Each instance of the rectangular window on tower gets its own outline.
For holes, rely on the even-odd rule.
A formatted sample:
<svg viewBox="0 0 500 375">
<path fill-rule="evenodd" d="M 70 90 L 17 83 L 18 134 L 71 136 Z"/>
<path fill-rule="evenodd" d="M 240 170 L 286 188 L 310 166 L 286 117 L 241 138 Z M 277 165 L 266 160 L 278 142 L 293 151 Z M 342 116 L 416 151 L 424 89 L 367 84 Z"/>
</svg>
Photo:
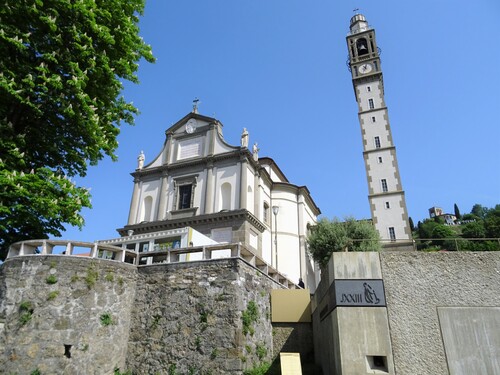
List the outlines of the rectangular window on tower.
<svg viewBox="0 0 500 375">
<path fill-rule="evenodd" d="M 384 192 L 388 192 L 388 187 L 386 179 L 382 179 L 381 182 L 382 191 Z"/>
<path fill-rule="evenodd" d="M 375 123 L 376 121 L 376 117 L 374 116 L 371 117 L 372 123 Z"/>
<path fill-rule="evenodd" d="M 388 228 L 389 236 L 391 241 L 396 241 L 395 227 L 394 229 L 394 227 L 390 227 Z"/>
<path fill-rule="evenodd" d="M 371 86 L 367 86 L 367 92 L 371 92 Z"/>
<path fill-rule="evenodd" d="M 383 163 L 383 161 L 382 157 L 378 157 L 378 163 L 381 163 L 379 164 Z"/>
<path fill-rule="evenodd" d="M 381 137 L 377 136 L 375 137 L 374 138 L 374 143 L 376 148 L 381 148 L 380 138 Z"/>
<path fill-rule="evenodd" d="M 390 202 L 386 201 L 385 203 L 385 207 L 386 209 L 390 209 Z"/>
<path fill-rule="evenodd" d="M 372 109 L 374 109 L 374 103 L 373 99 L 368 99 L 369 108 Z"/>
</svg>

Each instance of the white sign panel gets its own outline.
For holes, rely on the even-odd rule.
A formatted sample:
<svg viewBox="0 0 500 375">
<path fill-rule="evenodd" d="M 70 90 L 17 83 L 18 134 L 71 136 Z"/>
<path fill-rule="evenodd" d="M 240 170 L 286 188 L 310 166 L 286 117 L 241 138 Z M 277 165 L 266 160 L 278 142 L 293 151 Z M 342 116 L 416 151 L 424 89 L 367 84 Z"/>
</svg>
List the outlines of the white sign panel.
<svg viewBox="0 0 500 375">
<path fill-rule="evenodd" d="M 200 137 L 195 139 L 190 139 L 182 141 L 179 142 L 178 147 L 178 160 L 194 157 L 202 155 L 201 154 L 201 141 Z"/>
</svg>

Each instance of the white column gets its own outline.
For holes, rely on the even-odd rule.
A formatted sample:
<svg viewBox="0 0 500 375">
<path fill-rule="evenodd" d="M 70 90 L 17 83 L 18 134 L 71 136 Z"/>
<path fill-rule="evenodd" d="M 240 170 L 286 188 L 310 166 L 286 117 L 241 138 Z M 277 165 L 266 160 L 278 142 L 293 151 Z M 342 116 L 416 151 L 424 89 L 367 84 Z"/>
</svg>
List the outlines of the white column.
<svg viewBox="0 0 500 375">
<path fill-rule="evenodd" d="M 173 151 L 173 149 L 172 151 L 174 145 L 173 142 L 172 137 L 173 133 L 168 133 L 166 134 L 167 138 L 167 142 L 166 149 L 163 155 L 164 155 L 164 159 L 162 160 L 163 164 L 170 164 Z"/>
<path fill-rule="evenodd" d="M 242 209 L 246 209 L 247 203 L 247 172 L 248 174 L 247 167 L 247 162 L 245 156 L 241 156 L 240 167 L 241 165 L 240 174 L 240 195 L 239 208 Z"/>
<path fill-rule="evenodd" d="M 168 176 L 166 172 L 164 172 L 162 176 L 161 186 L 160 191 L 159 206 L 157 216 L 157 220 L 165 220 L 166 218 L 166 212 L 167 194 L 168 180 Z"/>
<path fill-rule="evenodd" d="M 204 213 L 207 214 L 213 213 L 213 204 L 214 178 L 213 176 L 214 172 L 213 168 L 213 164 L 211 161 L 208 165 L 207 170 L 207 174 L 205 192 L 205 204 Z"/>
<path fill-rule="evenodd" d="M 254 216 L 260 219 L 261 202 L 260 197 L 260 176 L 258 171 L 255 171 L 254 180 Z"/>
<path fill-rule="evenodd" d="M 128 225 L 130 225 L 135 224 L 137 219 L 137 215 L 140 192 L 140 183 L 139 179 L 135 178 L 134 181 L 134 186 L 132 198 L 130 208 L 129 214 Z"/>
<path fill-rule="evenodd" d="M 303 195 L 299 191 L 297 194 L 297 232 L 299 236 L 298 242 L 299 250 L 299 274 L 303 281 L 307 282 L 306 267 L 305 237 L 304 208 L 305 207 Z M 293 280 L 297 283 L 298 281 Z"/>
</svg>

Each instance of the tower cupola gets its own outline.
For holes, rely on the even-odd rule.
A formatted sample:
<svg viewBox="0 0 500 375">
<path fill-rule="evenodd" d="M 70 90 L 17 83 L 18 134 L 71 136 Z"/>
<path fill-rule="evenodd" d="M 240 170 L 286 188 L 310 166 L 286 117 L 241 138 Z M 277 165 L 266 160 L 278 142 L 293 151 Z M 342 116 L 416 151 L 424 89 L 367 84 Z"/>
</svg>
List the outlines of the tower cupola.
<svg viewBox="0 0 500 375">
<path fill-rule="evenodd" d="M 367 21 L 364 15 L 358 13 L 353 16 L 350 21 L 350 34 L 354 34 L 365 31 L 369 29 L 369 26 Z"/>
</svg>

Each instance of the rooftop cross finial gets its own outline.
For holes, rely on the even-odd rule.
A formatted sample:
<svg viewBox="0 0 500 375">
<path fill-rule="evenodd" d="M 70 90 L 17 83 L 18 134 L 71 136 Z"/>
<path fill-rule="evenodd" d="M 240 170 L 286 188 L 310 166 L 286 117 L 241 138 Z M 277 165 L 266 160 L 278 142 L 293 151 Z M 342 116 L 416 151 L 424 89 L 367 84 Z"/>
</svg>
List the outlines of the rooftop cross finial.
<svg viewBox="0 0 500 375">
<path fill-rule="evenodd" d="M 198 105 L 200 101 L 197 97 L 193 100 L 193 113 L 198 113 Z"/>
</svg>

